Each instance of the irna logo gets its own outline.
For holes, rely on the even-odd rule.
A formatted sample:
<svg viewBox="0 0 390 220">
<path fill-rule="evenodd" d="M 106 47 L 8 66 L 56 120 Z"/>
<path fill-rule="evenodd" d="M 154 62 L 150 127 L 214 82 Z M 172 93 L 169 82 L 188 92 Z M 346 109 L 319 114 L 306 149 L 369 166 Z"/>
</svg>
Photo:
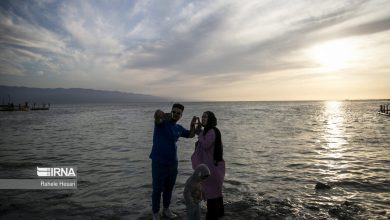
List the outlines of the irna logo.
<svg viewBox="0 0 390 220">
<path fill-rule="evenodd" d="M 55 168 L 51 167 L 47 168 L 43 168 L 37 167 L 37 175 L 41 177 L 76 177 L 75 170 L 73 167 L 57 167 Z"/>
</svg>

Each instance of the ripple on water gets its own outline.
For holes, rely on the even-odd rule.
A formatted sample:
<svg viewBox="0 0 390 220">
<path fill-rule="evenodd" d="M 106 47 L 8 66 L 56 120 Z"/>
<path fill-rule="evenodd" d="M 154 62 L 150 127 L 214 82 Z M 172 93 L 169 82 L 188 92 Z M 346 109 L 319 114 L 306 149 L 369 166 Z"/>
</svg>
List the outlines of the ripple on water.
<svg viewBox="0 0 390 220">
<path fill-rule="evenodd" d="M 389 179 L 388 169 L 390 150 L 387 145 L 390 137 L 390 121 L 371 114 L 379 104 L 375 101 L 363 102 L 340 102 L 336 105 L 329 105 L 325 102 L 278 102 L 224 103 L 186 103 L 186 113 L 179 123 L 185 126 L 190 123 L 190 115 L 198 115 L 207 108 L 216 112 L 224 143 L 224 157 L 227 163 L 227 169 L 224 186 L 227 219 L 331 219 L 329 210 L 334 209 L 335 218 L 344 211 L 343 201 L 351 201 L 369 211 L 352 215 L 352 219 L 387 219 L 383 217 L 390 212 Z M 149 156 L 153 130 L 152 116 L 155 109 L 170 109 L 170 103 L 146 103 L 121 105 L 86 105 L 64 106 L 44 114 L 19 114 L 0 118 L 0 141 L 1 153 L 0 169 L 9 171 L 0 174 L 8 175 L 12 169 L 29 171 L 37 166 L 50 166 L 57 162 L 78 166 L 78 189 L 68 196 L 30 191 L 7 191 L 0 195 L 0 218 L 21 216 L 39 219 L 43 209 L 48 218 L 55 218 L 66 209 L 65 217 L 71 215 L 76 218 L 107 219 L 130 218 L 150 219 L 151 172 Z M 186 178 L 193 172 L 189 161 L 193 148 L 194 139 L 181 139 L 178 150 L 181 155 L 177 187 L 179 216 L 186 218 L 181 196 Z M 333 188 L 326 192 L 315 192 L 314 185 L 316 181 L 334 183 Z M 52 206 L 52 200 L 57 200 L 56 206 Z M 274 201 L 271 196 L 277 197 Z"/>
</svg>

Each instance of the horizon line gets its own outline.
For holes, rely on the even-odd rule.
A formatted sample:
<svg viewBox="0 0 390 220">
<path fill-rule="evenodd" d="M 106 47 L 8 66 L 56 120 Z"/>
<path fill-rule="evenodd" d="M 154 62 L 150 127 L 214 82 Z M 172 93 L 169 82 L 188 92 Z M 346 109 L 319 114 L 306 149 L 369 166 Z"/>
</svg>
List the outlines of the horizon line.
<svg viewBox="0 0 390 220">
<path fill-rule="evenodd" d="M 185 103 L 194 102 L 310 102 L 333 101 L 390 101 L 390 97 L 388 98 L 369 98 L 349 99 L 348 98 L 342 99 L 302 99 L 284 100 L 280 99 L 274 100 L 203 100 L 195 98 L 191 99 L 176 97 L 168 97 L 155 95 L 151 94 L 147 94 L 134 92 L 129 92 L 117 90 L 110 90 L 90 88 L 72 87 L 68 88 L 60 87 L 32 87 L 24 86 L 0 85 L 6 87 L 15 87 L 33 89 L 79 89 L 99 91 L 108 92 L 112 92 L 125 93 L 139 95 L 152 96 L 165 99 L 167 100 L 155 101 L 156 102 L 187 102 Z"/>
</svg>

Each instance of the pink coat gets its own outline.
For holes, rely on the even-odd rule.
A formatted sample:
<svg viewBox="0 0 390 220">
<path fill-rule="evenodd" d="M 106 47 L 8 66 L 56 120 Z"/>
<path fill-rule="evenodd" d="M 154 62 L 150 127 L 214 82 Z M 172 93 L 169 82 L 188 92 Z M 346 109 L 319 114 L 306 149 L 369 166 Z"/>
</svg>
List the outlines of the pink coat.
<svg viewBox="0 0 390 220">
<path fill-rule="evenodd" d="M 203 131 L 198 135 L 198 141 L 196 145 L 195 150 L 191 157 L 192 166 L 194 170 L 199 164 L 203 163 L 207 165 L 210 170 L 211 175 L 207 179 L 202 182 L 202 190 L 206 199 L 212 199 L 222 197 L 222 187 L 225 174 L 225 162 L 223 161 L 218 162 L 218 166 L 215 166 L 213 158 L 214 146 L 215 141 L 216 137 L 214 129 L 210 129 L 204 137 Z"/>
</svg>

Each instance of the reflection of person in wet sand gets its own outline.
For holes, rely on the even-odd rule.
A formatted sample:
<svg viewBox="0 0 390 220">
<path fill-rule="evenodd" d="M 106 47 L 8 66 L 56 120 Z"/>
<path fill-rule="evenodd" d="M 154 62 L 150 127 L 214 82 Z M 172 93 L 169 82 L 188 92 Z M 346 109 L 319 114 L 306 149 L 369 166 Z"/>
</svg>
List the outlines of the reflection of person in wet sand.
<svg viewBox="0 0 390 220">
<path fill-rule="evenodd" d="M 207 209 L 206 220 L 212 220 L 217 219 L 220 217 L 224 216 L 224 210 L 222 189 L 225 173 L 225 162 L 223 159 L 223 145 L 220 130 L 216 127 L 217 123 L 217 120 L 213 112 L 207 111 L 202 114 L 202 120 L 201 125 L 205 128 L 201 130 L 199 124 L 197 130 L 198 136 L 198 140 L 196 144 L 195 150 L 191 158 L 193 170 L 200 164 L 203 163 L 210 169 L 210 177 L 202 182 L 202 190 L 207 201 Z"/>
</svg>

